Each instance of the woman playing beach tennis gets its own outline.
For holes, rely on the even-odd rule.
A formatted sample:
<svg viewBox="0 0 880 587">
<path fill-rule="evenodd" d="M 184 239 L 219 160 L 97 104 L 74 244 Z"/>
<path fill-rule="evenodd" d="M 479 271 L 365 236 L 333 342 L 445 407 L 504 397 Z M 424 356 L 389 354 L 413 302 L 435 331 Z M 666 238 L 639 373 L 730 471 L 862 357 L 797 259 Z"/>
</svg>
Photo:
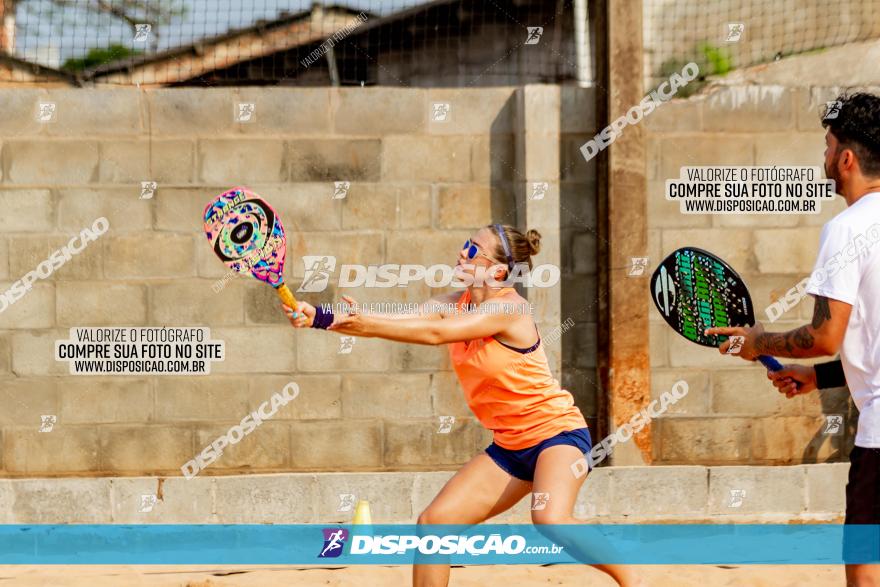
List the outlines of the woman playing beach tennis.
<svg viewBox="0 0 880 587">
<path fill-rule="evenodd" d="M 540 251 L 540 235 L 532 229 L 525 235 L 513 227 L 497 224 L 482 228 L 463 244 L 456 267 L 456 274 L 470 285 L 463 291 L 439 296 L 422 305 L 422 315 L 360 314 L 353 299 L 344 297 L 352 308 L 342 316 L 300 301 L 295 309 L 283 306 L 293 326 L 324 328 L 348 335 L 379 338 L 417 344 L 448 345 L 452 363 L 472 412 L 486 428 L 494 432 L 494 442 L 482 453 L 475 456 L 454 475 L 419 517 L 418 524 L 477 524 L 508 510 L 529 493 L 533 494 L 532 522 L 540 526 L 579 523 L 572 515 L 578 492 L 586 478 L 585 455 L 591 450 L 591 439 L 585 420 L 570 394 L 552 377 L 545 351 L 527 303 L 513 288 L 502 284 L 520 262 L 532 266 L 531 257 Z M 449 579 L 449 566 L 432 564 L 413 566 L 413 584 L 417 587 L 446 586 Z M 617 565 L 595 565 L 624 586 L 639 584 L 631 570 Z M 589 557 L 589 545 L 563 543 L 571 555 L 582 561 Z M 534 508 L 535 499 L 541 500 L 542 509 Z"/>
</svg>

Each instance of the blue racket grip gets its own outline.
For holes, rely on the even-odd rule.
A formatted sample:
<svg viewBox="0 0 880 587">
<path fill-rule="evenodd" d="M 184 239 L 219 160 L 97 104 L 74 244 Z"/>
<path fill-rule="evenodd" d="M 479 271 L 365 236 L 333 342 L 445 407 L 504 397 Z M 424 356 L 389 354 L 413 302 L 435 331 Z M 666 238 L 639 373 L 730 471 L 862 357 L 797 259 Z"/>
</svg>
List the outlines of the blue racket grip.
<svg viewBox="0 0 880 587">
<path fill-rule="evenodd" d="M 783 367 L 776 359 L 770 356 L 762 355 L 757 358 L 769 371 L 773 372 L 781 370 Z"/>
</svg>

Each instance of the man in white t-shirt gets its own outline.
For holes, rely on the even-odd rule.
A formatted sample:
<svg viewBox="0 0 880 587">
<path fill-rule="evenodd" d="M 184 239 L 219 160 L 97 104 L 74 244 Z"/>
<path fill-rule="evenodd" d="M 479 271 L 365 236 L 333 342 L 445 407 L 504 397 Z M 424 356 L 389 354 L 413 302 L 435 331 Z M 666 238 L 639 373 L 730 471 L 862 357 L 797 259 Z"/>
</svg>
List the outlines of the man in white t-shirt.
<svg viewBox="0 0 880 587">
<path fill-rule="evenodd" d="M 789 397 L 815 390 L 847 384 L 860 414 L 846 492 L 846 524 L 880 525 L 880 245 L 880 97 L 865 93 L 841 96 L 826 109 L 822 123 L 826 129 L 825 174 L 836 182 L 836 191 L 845 198 L 848 207 L 824 226 L 815 267 L 806 291 L 816 299 L 811 323 L 784 333 L 766 333 L 760 323 L 751 328 L 716 328 L 707 330 L 709 334 L 746 336 L 739 356 L 750 361 L 761 355 L 795 358 L 808 358 L 840 354 L 840 361 L 813 366 L 787 365 L 781 370 L 767 375 L 778 389 Z M 848 564 L 846 569 L 847 585 L 855 587 L 880 586 L 880 565 Z M 878 545 L 860 533 L 859 544 L 844 544 L 844 560 L 867 560 L 852 558 L 854 550 L 872 549 L 871 559 L 876 561 Z M 725 342 L 719 349 L 724 354 L 730 342 Z"/>
</svg>

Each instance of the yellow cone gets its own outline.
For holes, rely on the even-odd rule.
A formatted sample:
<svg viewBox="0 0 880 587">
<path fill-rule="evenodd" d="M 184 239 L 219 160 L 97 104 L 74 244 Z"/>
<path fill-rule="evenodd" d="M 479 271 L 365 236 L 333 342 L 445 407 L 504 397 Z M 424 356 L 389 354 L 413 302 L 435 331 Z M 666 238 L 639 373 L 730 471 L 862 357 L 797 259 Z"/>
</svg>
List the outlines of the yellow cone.
<svg viewBox="0 0 880 587">
<path fill-rule="evenodd" d="M 352 524 L 371 524 L 371 516 L 369 502 L 366 500 L 358 500 L 355 510 L 354 518 Z"/>
</svg>

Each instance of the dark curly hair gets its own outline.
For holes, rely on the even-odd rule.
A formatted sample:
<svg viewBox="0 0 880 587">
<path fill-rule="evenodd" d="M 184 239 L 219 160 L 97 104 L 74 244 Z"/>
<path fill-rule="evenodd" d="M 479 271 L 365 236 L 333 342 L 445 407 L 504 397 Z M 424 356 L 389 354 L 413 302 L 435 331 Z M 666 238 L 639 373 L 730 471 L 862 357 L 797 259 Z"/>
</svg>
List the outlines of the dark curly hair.
<svg viewBox="0 0 880 587">
<path fill-rule="evenodd" d="M 827 104 L 822 113 L 822 125 L 834 135 L 842 147 L 851 149 L 855 153 L 862 171 L 865 175 L 875 177 L 880 175 L 880 97 L 868 93 L 861 92 L 851 94 L 843 93 L 833 102 Z"/>
</svg>

